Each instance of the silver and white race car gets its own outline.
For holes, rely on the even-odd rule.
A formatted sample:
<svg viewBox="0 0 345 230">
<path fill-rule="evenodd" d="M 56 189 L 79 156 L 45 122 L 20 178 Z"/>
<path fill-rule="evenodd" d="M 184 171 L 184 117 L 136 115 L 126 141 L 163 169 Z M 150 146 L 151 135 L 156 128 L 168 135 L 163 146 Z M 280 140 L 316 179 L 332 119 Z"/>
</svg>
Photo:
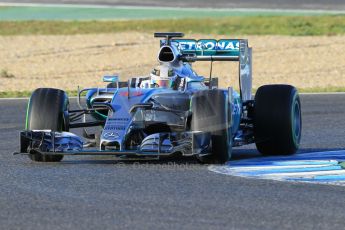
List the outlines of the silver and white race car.
<svg viewBox="0 0 345 230">
<path fill-rule="evenodd" d="M 183 33 L 155 33 L 154 37 L 161 37 L 158 55 L 159 66 L 146 76 L 133 78 L 127 82 L 120 82 L 118 76 L 104 76 L 103 80 L 109 85 L 103 88 L 90 88 L 79 90 L 78 99 L 80 109 L 69 109 L 69 98 L 63 90 L 50 88 L 38 88 L 32 94 L 28 104 L 25 130 L 20 133 L 20 153 L 28 155 L 32 161 L 52 162 L 61 161 L 64 155 L 103 155 L 130 156 L 156 158 L 178 154 L 185 156 L 195 156 L 201 163 L 225 163 L 231 158 L 232 148 L 248 144 L 255 143 L 259 152 L 269 155 L 292 154 L 298 150 L 301 137 L 302 124 L 301 119 L 301 106 L 299 96 L 295 87 L 288 85 L 264 85 L 257 89 L 254 100 L 252 96 L 252 49 L 248 47 L 248 41 L 241 39 L 204 40 L 183 39 Z M 239 62 L 239 93 L 231 87 L 224 89 L 218 89 L 218 79 L 211 76 L 206 77 L 198 75 L 192 68 L 191 63 L 200 61 L 218 62 Z M 83 128 L 83 135 L 79 136 L 70 131 L 77 128 Z M 90 133 L 90 127 L 100 126 L 100 132 Z"/>
</svg>

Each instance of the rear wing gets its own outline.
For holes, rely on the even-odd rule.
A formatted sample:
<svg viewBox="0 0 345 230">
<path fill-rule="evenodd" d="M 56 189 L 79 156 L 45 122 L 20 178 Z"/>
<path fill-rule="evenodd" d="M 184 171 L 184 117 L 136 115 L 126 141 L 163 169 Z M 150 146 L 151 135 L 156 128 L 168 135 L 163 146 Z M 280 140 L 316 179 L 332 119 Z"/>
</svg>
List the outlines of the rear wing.
<svg viewBox="0 0 345 230">
<path fill-rule="evenodd" d="M 161 42 L 161 46 L 166 45 L 170 45 L 176 47 L 180 53 L 183 60 L 191 62 L 196 61 L 239 61 L 239 72 L 240 90 L 241 96 L 243 101 L 251 100 L 252 94 L 252 48 L 248 46 L 248 40 L 244 39 L 223 39 L 219 40 L 211 39 L 203 39 L 199 40 L 187 39 L 172 39 L 168 42 L 164 38 Z"/>
<path fill-rule="evenodd" d="M 215 60 L 223 60 L 238 61 L 239 55 L 239 47 L 240 45 L 239 40 L 227 39 L 218 40 L 210 39 L 193 40 L 191 39 L 180 39 L 176 40 L 171 40 L 171 44 L 176 46 L 181 53 L 181 54 L 195 56 L 197 60 L 203 60 L 208 61 Z"/>
</svg>

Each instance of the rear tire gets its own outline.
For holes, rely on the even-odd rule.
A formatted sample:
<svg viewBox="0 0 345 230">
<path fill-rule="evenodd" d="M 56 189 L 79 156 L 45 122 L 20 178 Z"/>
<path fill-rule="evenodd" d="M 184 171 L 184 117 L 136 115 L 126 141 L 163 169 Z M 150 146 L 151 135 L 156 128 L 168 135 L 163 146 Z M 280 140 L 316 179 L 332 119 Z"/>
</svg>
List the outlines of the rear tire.
<svg viewBox="0 0 345 230">
<path fill-rule="evenodd" d="M 299 147 L 301 136 L 302 127 L 301 110 L 301 106 L 299 96 L 296 88 L 289 85 L 266 85 L 259 88 L 255 96 L 254 121 L 254 133 L 256 146 L 259 152 L 265 155 L 287 155 L 296 153 Z"/>
<path fill-rule="evenodd" d="M 27 110 L 27 115 L 26 130 L 50 130 L 59 132 L 64 131 L 68 131 L 68 108 L 69 104 L 67 94 L 63 91 L 58 89 L 46 88 L 39 88 L 34 91 L 31 96 L 29 102 Z M 41 162 L 57 162 L 63 160 L 63 155 L 56 155 L 52 156 L 44 155 L 36 153 L 37 154 L 30 154 L 29 157 L 31 160 Z"/>
<path fill-rule="evenodd" d="M 191 129 L 194 131 L 199 131 L 206 132 L 211 134 L 211 145 L 210 152 L 206 155 L 197 155 L 197 159 L 202 163 L 212 164 L 217 163 L 222 164 L 228 161 L 231 157 L 232 148 L 231 135 L 229 131 L 229 110 L 227 98 L 224 92 L 220 90 L 206 90 L 204 91 L 200 91 L 195 93 L 192 98 L 192 105 L 191 107 L 193 115 L 192 114 Z"/>
</svg>

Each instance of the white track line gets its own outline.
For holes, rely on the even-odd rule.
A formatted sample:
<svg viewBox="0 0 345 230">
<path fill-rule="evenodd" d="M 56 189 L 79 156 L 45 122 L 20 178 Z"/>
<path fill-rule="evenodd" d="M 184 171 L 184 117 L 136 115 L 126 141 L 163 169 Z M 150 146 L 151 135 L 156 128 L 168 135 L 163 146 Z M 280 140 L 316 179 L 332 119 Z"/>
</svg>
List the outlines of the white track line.
<svg viewBox="0 0 345 230">
<path fill-rule="evenodd" d="M 249 171 L 253 172 L 257 171 L 275 169 L 283 169 L 302 168 L 313 168 L 322 167 L 333 166 L 335 165 L 330 162 L 330 164 L 326 164 L 310 165 L 291 165 L 281 166 L 275 165 L 271 166 L 242 166 L 238 167 L 234 166 L 235 167 L 228 169 L 234 172 L 245 172 Z M 335 162 L 337 162 L 336 160 Z"/>
<path fill-rule="evenodd" d="M 345 170 L 341 169 L 337 170 L 322 171 L 304 172 L 300 172 L 282 173 L 278 173 L 266 174 L 261 177 L 273 179 L 274 178 L 280 178 L 285 177 L 283 178 L 292 177 L 307 178 L 311 178 L 315 176 L 328 175 L 345 175 Z"/>
<path fill-rule="evenodd" d="M 27 100 L 30 98 L 26 97 L 24 98 L 0 98 L 0 100 Z"/>
<path fill-rule="evenodd" d="M 311 183 L 337 185 L 345 186 L 345 169 L 339 164 L 345 160 L 345 150 L 334 150 L 336 151 L 320 152 L 314 152 L 297 154 L 293 157 L 288 157 L 284 159 L 280 157 L 258 158 L 243 160 L 238 160 L 223 166 L 209 165 L 208 170 L 220 174 L 245 178 L 264 179 L 282 181 L 304 183 L 306 182 Z M 311 160 L 306 160 L 305 158 L 309 159 Z"/>
</svg>

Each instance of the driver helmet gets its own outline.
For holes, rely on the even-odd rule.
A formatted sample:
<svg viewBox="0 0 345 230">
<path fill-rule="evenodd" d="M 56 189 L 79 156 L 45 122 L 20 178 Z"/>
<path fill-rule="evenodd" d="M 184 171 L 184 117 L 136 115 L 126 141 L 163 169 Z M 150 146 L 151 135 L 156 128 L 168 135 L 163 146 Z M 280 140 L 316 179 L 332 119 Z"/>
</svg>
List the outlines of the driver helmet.
<svg viewBox="0 0 345 230">
<path fill-rule="evenodd" d="M 151 79 L 151 83 L 152 87 L 167 88 L 172 88 L 172 86 L 177 76 L 173 68 L 170 67 L 165 65 L 162 65 L 155 67 L 152 71 L 150 75 Z"/>
</svg>

